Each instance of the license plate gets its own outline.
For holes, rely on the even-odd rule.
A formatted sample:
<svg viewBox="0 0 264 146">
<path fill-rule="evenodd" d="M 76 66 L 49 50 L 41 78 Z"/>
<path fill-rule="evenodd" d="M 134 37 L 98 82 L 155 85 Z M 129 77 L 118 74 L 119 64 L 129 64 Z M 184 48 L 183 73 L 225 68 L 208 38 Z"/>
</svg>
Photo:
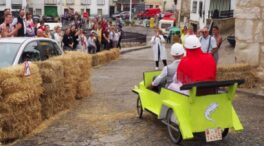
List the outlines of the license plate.
<svg viewBox="0 0 264 146">
<path fill-rule="evenodd" d="M 222 132 L 221 128 L 215 128 L 213 129 L 207 129 L 205 132 L 206 138 L 206 142 L 209 142 L 222 140 Z"/>
</svg>

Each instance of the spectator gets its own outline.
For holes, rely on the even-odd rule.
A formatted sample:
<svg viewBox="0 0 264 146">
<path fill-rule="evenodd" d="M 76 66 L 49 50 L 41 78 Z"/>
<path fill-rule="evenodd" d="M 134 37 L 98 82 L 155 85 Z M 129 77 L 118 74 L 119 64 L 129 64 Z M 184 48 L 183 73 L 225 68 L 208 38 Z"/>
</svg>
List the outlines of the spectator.
<svg viewBox="0 0 264 146">
<path fill-rule="evenodd" d="M 88 51 L 91 55 L 92 54 L 96 53 L 97 47 L 96 49 L 96 44 L 95 40 L 96 42 L 95 31 L 92 31 L 88 39 Z"/>
<path fill-rule="evenodd" d="M 80 51 L 85 53 L 89 52 L 87 50 L 88 46 L 87 37 L 86 38 L 85 33 L 82 28 L 81 30 L 80 28 L 80 35 L 79 36 L 80 44 L 81 48 L 80 46 Z"/>
<path fill-rule="evenodd" d="M 44 20 L 41 20 L 40 22 L 40 26 L 37 28 L 40 29 L 44 32 L 46 31 L 45 23 Z"/>
<path fill-rule="evenodd" d="M 112 29 L 110 33 L 110 39 L 112 43 L 112 45 L 110 45 L 114 48 L 117 48 L 117 46 L 120 36 L 120 34 L 115 27 L 112 27 Z"/>
<path fill-rule="evenodd" d="M 71 35 L 71 32 L 70 28 L 67 28 L 65 31 L 65 33 L 63 37 L 63 41 L 62 39 L 63 45 L 64 43 L 63 49 L 69 51 L 70 50 L 74 50 L 73 46 L 74 44 L 73 39 Z"/>
<path fill-rule="evenodd" d="M 42 29 L 38 29 L 37 32 L 37 37 L 46 37 L 45 33 Z"/>
<path fill-rule="evenodd" d="M 98 23 L 95 28 L 97 36 L 97 43 L 96 41 L 97 47 L 97 52 L 99 52 L 101 47 L 102 41 L 102 29 L 100 23 Z"/>
<path fill-rule="evenodd" d="M 166 65 L 167 67 L 167 57 L 165 45 L 164 46 L 165 40 L 162 34 L 161 30 L 159 30 L 158 28 L 155 30 L 156 32 L 155 36 L 152 37 L 151 42 L 154 56 L 154 60 L 156 65 L 155 70 L 159 70 L 159 61 L 162 60 L 165 67 Z"/>
<path fill-rule="evenodd" d="M 35 35 L 35 25 L 32 18 L 32 15 L 29 11 L 26 15 L 26 36 L 30 37 L 34 37 Z"/>
<path fill-rule="evenodd" d="M 202 37 L 200 39 L 202 51 L 205 53 L 209 53 L 213 55 L 214 55 L 215 51 L 216 49 L 217 51 L 217 44 L 215 38 L 210 35 L 209 34 L 208 28 L 207 27 L 203 27 L 205 28 L 201 31 L 202 33 Z"/>
<path fill-rule="evenodd" d="M 54 37 L 54 38 L 61 47 L 62 45 L 62 41 L 63 37 L 62 33 L 61 28 L 60 26 L 57 26 L 53 29 L 55 30 Z"/>
<path fill-rule="evenodd" d="M 45 37 L 47 38 L 54 39 L 54 37 L 51 32 L 49 25 L 45 25 Z"/>
<path fill-rule="evenodd" d="M 119 30 L 119 36 L 120 34 L 119 39 L 117 45 L 118 48 L 121 49 L 121 43 L 123 35 L 124 31 L 123 33 L 122 27 L 119 27 L 118 32 Z"/>
<path fill-rule="evenodd" d="M 16 27 L 18 30 L 17 36 L 20 37 L 24 37 L 26 34 L 26 23 L 24 19 L 25 14 L 25 10 L 24 9 L 20 9 L 19 12 L 19 16 L 17 18 L 17 22 Z"/>
<path fill-rule="evenodd" d="M 109 32 L 110 34 L 109 29 L 106 29 L 103 33 L 103 41 L 104 49 L 109 50 L 111 47 L 111 43 L 110 36 Z"/>
<path fill-rule="evenodd" d="M 1 31 L 1 35 L 2 39 L 4 37 L 11 37 L 16 35 L 18 31 L 17 27 L 16 29 L 11 25 L 12 21 L 12 14 L 10 13 L 6 13 L 4 17 L 4 22 L 0 25 Z"/>
<path fill-rule="evenodd" d="M 72 27 L 71 25 L 70 32 L 71 30 L 70 34 L 73 40 L 73 50 L 78 50 L 79 48 L 79 42 L 78 38 L 79 36 L 79 32 L 74 25 Z"/>
<path fill-rule="evenodd" d="M 214 50 L 212 50 L 213 55 L 214 53 L 214 58 L 217 64 L 219 57 L 219 53 L 218 52 L 221 46 L 222 42 L 222 36 L 220 35 L 218 26 L 213 26 L 213 35 L 216 40 L 217 44 L 217 48 Z"/>
</svg>

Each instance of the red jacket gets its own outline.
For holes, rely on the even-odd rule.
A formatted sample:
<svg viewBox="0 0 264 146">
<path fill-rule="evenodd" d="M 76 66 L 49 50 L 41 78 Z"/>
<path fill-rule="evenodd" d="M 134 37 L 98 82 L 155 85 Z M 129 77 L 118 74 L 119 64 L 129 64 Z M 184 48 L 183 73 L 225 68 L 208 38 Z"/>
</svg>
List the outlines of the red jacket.
<svg viewBox="0 0 264 146">
<path fill-rule="evenodd" d="M 183 84 L 187 84 L 202 81 L 211 81 L 216 80 L 216 64 L 212 55 L 210 54 L 206 54 L 201 51 L 201 48 L 196 48 L 198 49 L 186 49 L 187 55 L 187 56 L 183 58 L 179 64 L 177 72 L 177 80 L 181 82 Z"/>
</svg>

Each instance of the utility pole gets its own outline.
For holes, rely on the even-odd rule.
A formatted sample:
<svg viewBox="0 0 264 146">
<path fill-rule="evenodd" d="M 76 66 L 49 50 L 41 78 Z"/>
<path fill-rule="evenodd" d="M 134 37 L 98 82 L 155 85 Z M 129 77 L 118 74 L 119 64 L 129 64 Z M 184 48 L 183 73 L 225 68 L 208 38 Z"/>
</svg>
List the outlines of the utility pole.
<svg viewBox="0 0 264 146">
<path fill-rule="evenodd" d="M 130 15 L 129 20 L 131 23 L 132 19 L 132 0 L 130 0 Z"/>
</svg>

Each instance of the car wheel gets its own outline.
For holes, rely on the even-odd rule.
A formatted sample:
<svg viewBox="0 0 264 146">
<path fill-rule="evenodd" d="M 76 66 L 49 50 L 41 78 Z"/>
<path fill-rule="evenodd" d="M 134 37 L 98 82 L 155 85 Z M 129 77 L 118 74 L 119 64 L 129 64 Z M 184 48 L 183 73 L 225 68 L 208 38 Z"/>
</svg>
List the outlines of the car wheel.
<svg viewBox="0 0 264 146">
<path fill-rule="evenodd" d="M 138 116 L 141 120 L 143 115 L 143 110 L 141 101 L 140 97 L 138 97 L 137 102 L 137 110 Z"/>
<path fill-rule="evenodd" d="M 178 144 L 181 143 L 182 139 L 182 135 L 180 131 L 179 126 L 177 123 L 173 122 L 173 118 L 175 118 L 174 113 L 173 115 L 173 110 L 171 109 L 170 108 L 167 112 L 166 120 L 167 122 L 167 128 L 169 135 L 169 136 L 171 140 L 174 144 Z"/>
<path fill-rule="evenodd" d="M 225 138 L 229 132 L 229 128 L 225 128 L 222 133 L 222 137 Z"/>
</svg>

